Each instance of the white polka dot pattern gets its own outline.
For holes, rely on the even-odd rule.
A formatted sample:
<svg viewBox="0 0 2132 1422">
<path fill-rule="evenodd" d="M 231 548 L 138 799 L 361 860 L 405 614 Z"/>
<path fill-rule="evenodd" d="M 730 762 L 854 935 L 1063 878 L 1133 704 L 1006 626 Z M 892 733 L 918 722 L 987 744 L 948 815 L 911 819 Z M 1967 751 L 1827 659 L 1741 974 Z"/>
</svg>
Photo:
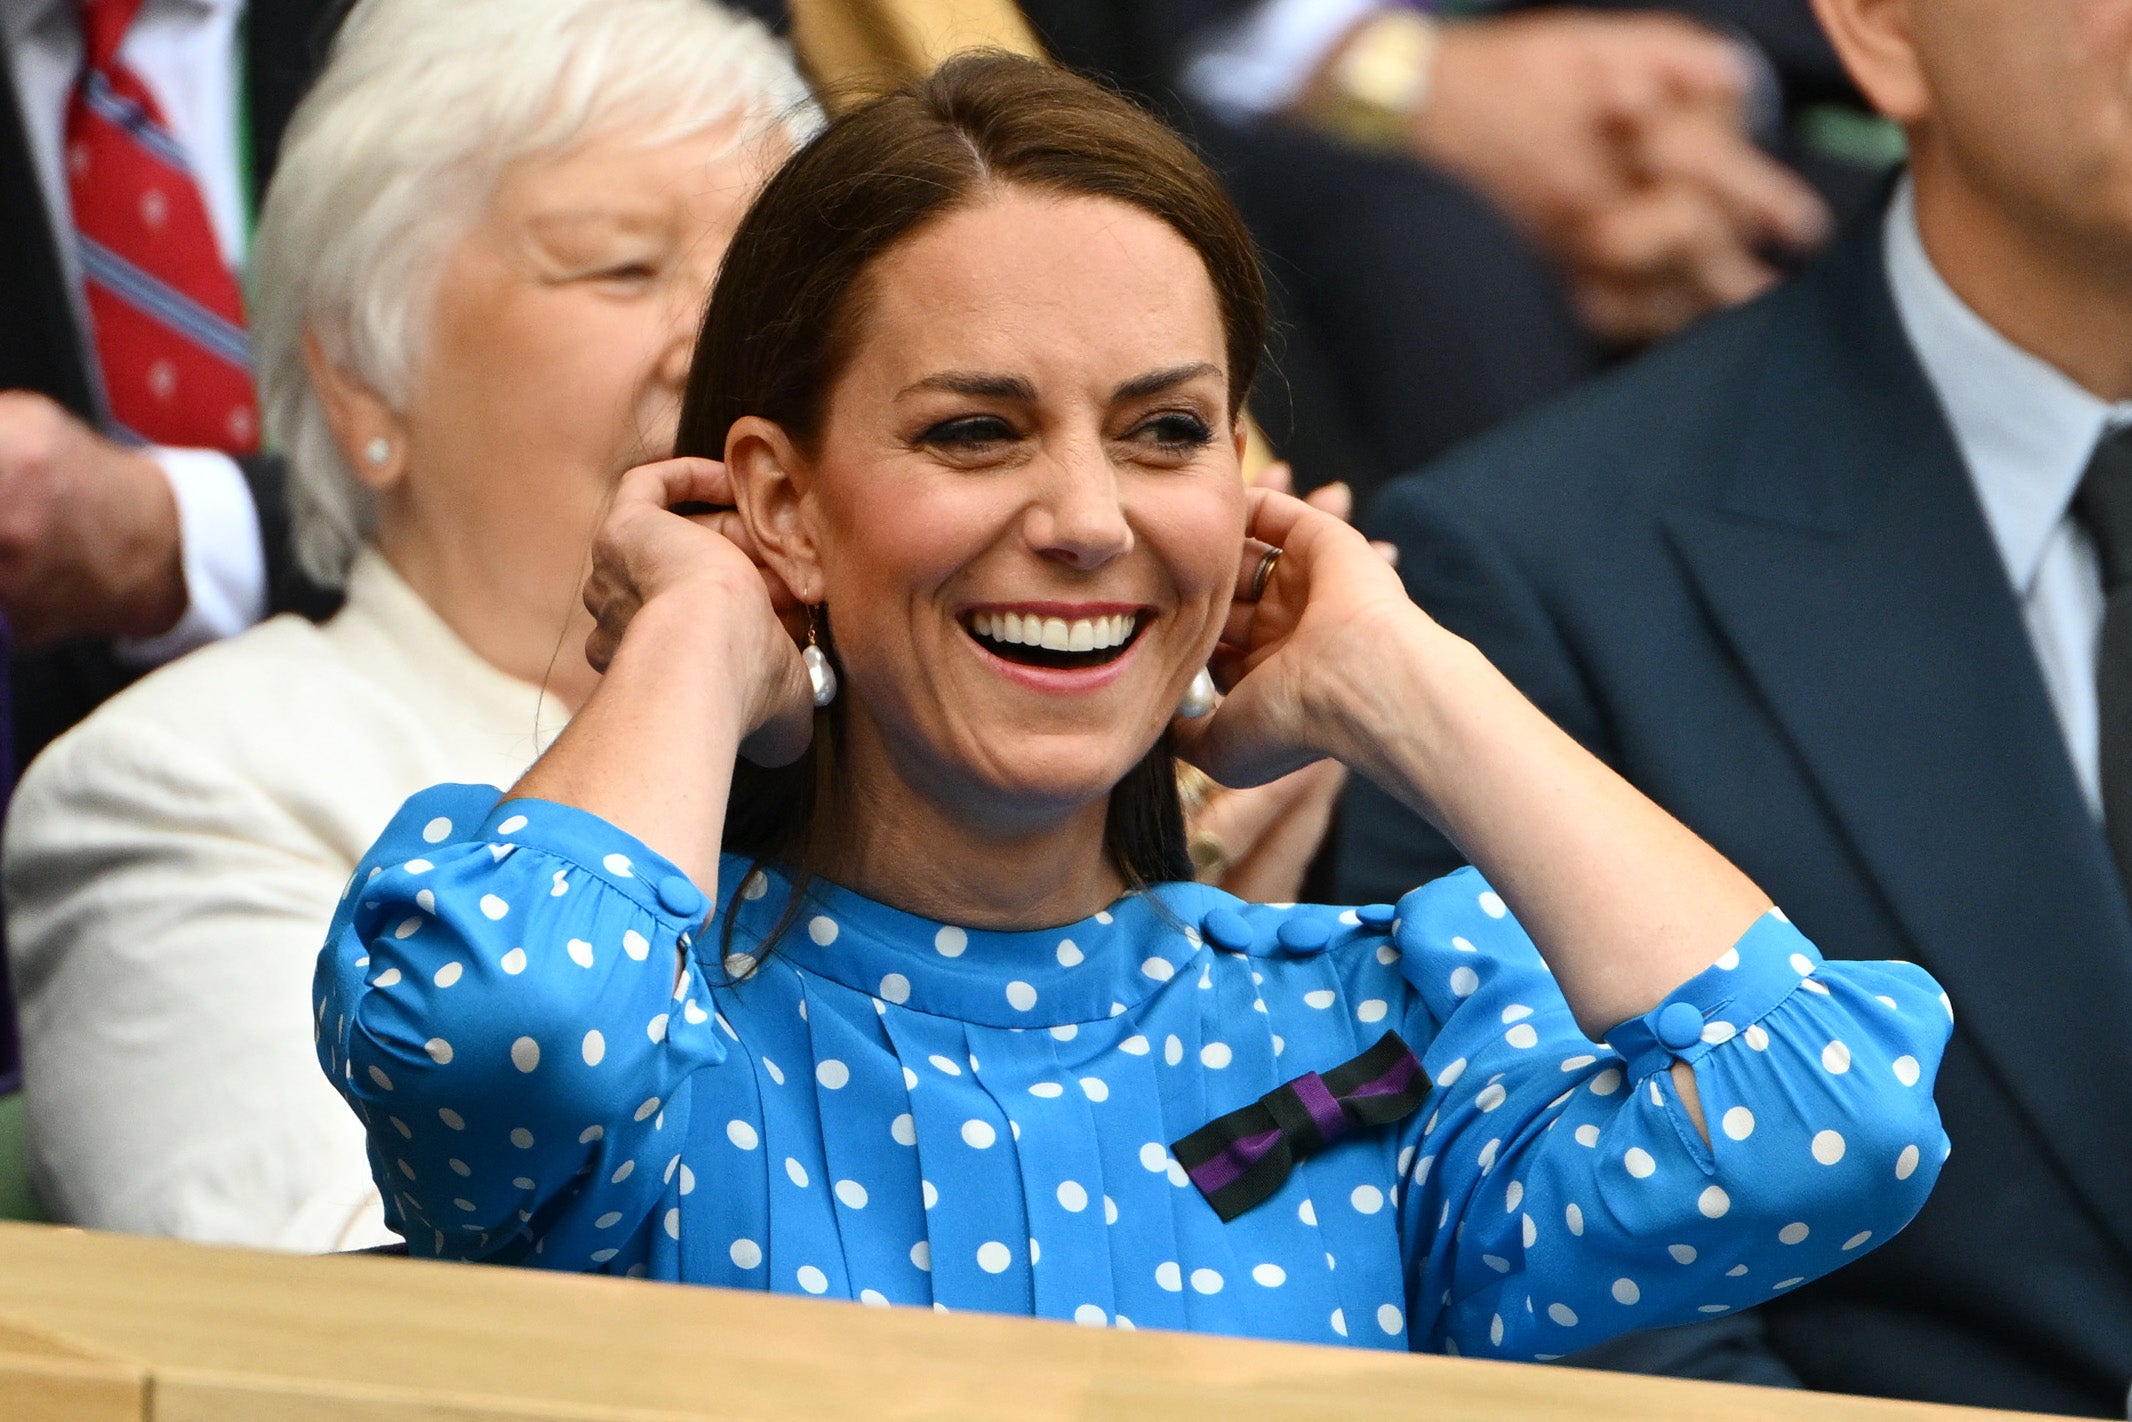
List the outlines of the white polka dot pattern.
<svg viewBox="0 0 2132 1422">
<path fill-rule="evenodd" d="M 1023 935 L 927 923 L 821 884 L 781 942 L 758 941 L 787 911 L 787 880 L 728 859 L 710 921 L 658 854 L 582 812 L 521 801 L 495 823 L 479 792 L 446 786 L 411 800 L 350 881 L 362 890 L 346 932 L 329 946 L 317 1019 L 321 1066 L 373 1122 L 390 1214 L 418 1252 L 937 1308 L 1030 1311 L 1092 1327 L 1206 1328 L 1329 1343 L 1531 1359 L 1567 1353 L 1621 1332 L 1750 1306 L 1888 1239 L 1916 1210 L 1946 1154 L 1930 1088 L 1949 1024 L 1934 983 L 1906 964 L 1824 963 L 1794 929 L 1770 916 L 1674 995 L 1704 1024 L 1689 1047 L 1712 1137 L 1701 1151 L 1665 1073 L 1676 1055 L 1638 1018 L 1605 1051 L 1587 1044 L 1507 905 L 1469 871 L 1436 882 L 1389 910 L 1243 905 L 1197 885 L 1165 885 L 1070 927 Z M 1216 1222 L 1169 1148 L 1187 1130 L 1306 1071 L 1328 1071 L 1390 1029 L 1420 1053 L 1437 1087 L 1415 1115 L 1304 1163 L 1279 1195 L 1229 1225 Z"/>
</svg>

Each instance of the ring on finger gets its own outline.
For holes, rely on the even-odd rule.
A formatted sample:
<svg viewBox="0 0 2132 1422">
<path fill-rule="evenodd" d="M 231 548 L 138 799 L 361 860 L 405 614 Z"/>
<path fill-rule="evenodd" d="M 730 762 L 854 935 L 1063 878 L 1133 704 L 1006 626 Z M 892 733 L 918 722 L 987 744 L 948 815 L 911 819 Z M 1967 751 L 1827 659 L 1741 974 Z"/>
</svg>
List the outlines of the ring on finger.
<svg viewBox="0 0 2132 1422">
<path fill-rule="evenodd" d="M 1282 548 L 1275 546 L 1267 549 L 1259 562 L 1252 578 L 1250 595 L 1253 602 L 1260 599 L 1283 552 Z"/>
</svg>

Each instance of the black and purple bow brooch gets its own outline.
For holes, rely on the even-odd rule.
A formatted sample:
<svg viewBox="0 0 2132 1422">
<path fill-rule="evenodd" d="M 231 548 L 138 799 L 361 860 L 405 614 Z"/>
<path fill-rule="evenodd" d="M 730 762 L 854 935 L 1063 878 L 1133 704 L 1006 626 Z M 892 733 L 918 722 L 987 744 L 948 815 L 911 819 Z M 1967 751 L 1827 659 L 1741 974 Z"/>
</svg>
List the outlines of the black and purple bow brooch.
<svg viewBox="0 0 2132 1422">
<path fill-rule="evenodd" d="M 1324 1073 L 1309 1072 L 1283 1085 L 1253 1103 L 1218 1118 L 1174 1143 L 1171 1152 L 1223 1222 L 1230 1222 L 1277 1193 L 1297 1164 L 1356 1132 L 1403 1120 L 1420 1106 L 1433 1085 L 1418 1059 L 1396 1033 L 1386 1033 L 1372 1048 Z"/>
</svg>

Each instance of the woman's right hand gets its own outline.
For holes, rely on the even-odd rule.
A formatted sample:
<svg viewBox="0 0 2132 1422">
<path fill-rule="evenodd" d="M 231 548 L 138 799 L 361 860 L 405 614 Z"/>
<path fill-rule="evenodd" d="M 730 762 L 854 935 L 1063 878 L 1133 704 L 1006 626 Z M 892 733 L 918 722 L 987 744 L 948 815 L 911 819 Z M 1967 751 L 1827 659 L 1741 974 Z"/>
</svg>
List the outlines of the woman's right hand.
<svg viewBox="0 0 2132 1422">
<path fill-rule="evenodd" d="M 587 639 L 586 657 L 603 674 L 621 650 L 626 633 L 650 607 L 672 608 L 683 623 L 716 624 L 738 675 L 730 683 L 742 699 L 742 753 L 763 764 L 785 764 L 803 752 L 811 737 L 813 704 L 795 636 L 804 626 L 804 609 L 780 577 L 764 564 L 732 504 L 731 485 L 724 464 L 704 458 L 680 457 L 639 466 L 624 475 L 593 541 L 591 570 L 582 597 L 596 624 Z M 682 515 L 675 508 L 690 505 L 715 505 L 714 511 Z"/>
</svg>

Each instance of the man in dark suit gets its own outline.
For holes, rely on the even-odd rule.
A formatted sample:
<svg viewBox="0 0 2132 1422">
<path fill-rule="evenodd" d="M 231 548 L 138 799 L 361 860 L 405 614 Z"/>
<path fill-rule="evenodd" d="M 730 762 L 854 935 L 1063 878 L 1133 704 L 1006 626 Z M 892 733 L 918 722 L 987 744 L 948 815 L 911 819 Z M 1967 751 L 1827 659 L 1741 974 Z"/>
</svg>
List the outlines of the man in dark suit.
<svg viewBox="0 0 2132 1422">
<path fill-rule="evenodd" d="M 111 436 L 112 411 L 96 348 L 84 328 L 79 264 L 63 259 L 73 228 L 54 221 L 51 195 L 65 176 L 58 147 L 68 140 L 60 113 L 75 101 L 87 9 L 70 0 L 19 0 L 0 14 L 0 317 L 0 656 L 13 651 L 0 671 L 0 808 L 17 769 L 42 747 L 154 662 L 206 637 L 232 632 L 261 611 L 325 612 L 331 601 L 301 580 L 288 556 L 280 461 L 254 453 L 236 460 L 243 487 L 217 496 L 217 454 L 190 451 L 160 458 Z M 217 166 L 244 211 L 255 210 L 288 119 L 323 54 L 339 0 L 268 0 L 170 5 L 150 2 L 131 12 L 129 25 L 152 29 L 145 60 L 177 76 L 208 69 L 238 98 L 229 152 L 186 154 L 198 178 Z M 0 974 L 0 1092 L 18 1080 L 11 1001 Z M 192 482 L 193 514 L 185 517 L 177 484 L 179 466 Z M 244 540 L 240 548 L 202 547 L 214 541 Z"/>
<path fill-rule="evenodd" d="M 2132 230 L 2132 5 L 2123 0 L 1815 0 L 1861 87 L 1908 131 L 1913 167 L 1886 206 L 1805 276 L 1392 489 L 1366 523 L 1401 547 L 1401 569 L 1421 606 L 1478 645 L 1558 722 L 1749 872 L 1831 956 L 1915 959 L 1947 985 L 1957 1026 L 1937 1091 L 1955 1148 L 1933 1199 L 1905 1234 L 1842 1272 L 1758 1310 L 1769 1348 L 1812 1387 L 1993 1406 L 2122 1417 L 2132 1368 L 2132 1083 L 2122 1048 L 2132 1016 L 2132 912 L 2104 822 L 2132 846 L 2132 706 L 2109 690 L 2132 674 L 2132 628 L 2105 595 L 2132 582 Z M 1456 850 L 1380 794 L 1360 788 L 1350 806 L 1343 887 L 1361 900 L 1385 898 L 1458 863 Z"/>
<path fill-rule="evenodd" d="M 26 32 L 66 27 L 72 0 L 48 5 L 14 6 L 0 37 L 0 272 L 0 447 L 0 606 L 12 627 L 18 652 L 12 675 L 13 751 L 18 765 L 144 667 L 144 659 L 114 656 L 113 639 L 154 637 L 177 623 L 188 601 L 177 511 L 156 461 L 103 435 L 109 415 L 94 349 L 81 328 L 80 304 L 40 177 L 38 147 L 60 137 L 30 118 L 15 78 L 22 62 L 8 31 L 27 15 Z M 254 210 L 290 113 L 321 56 L 334 4 L 329 0 L 258 0 L 238 17 L 239 150 L 211 157 L 248 179 L 243 206 Z M 238 461 L 255 511 L 266 576 L 262 600 L 269 611 L 316 603 L 287 564 L 279 461 L 251 455 Z"/>
</svg>

